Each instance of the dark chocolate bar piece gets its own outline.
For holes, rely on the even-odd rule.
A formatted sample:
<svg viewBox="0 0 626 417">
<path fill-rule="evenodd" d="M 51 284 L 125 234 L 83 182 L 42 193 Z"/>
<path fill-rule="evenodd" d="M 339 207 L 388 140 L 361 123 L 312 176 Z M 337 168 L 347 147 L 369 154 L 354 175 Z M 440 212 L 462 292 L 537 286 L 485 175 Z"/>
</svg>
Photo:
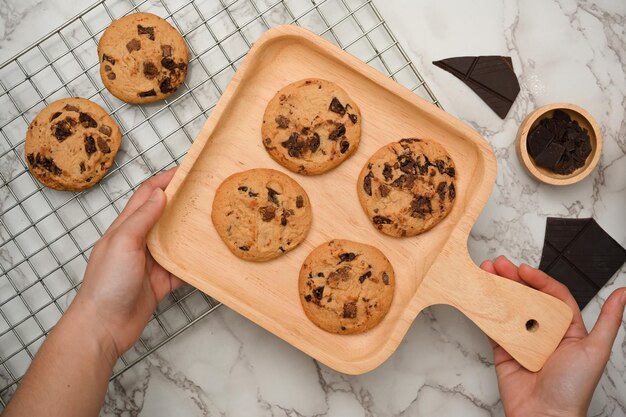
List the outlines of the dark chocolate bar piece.
<svg viewBox="0 0 626 417">
<path fill-rule="evenodd" d="M 502 56 L 464 56 L 445 59 L 433 62 L 433 64 L 451 73 L 461 80 L 473 90 L 500 118 L 504 119 L 509 111 L 520 90 L 519 83 L 513 69 L 511 57 Z"/>
<path fill-rule="evenodd" d="M 543 252 L 539 268 L 567 286 L 582 310 L 586 305 L 626 261 L 626 250 L 600 227 L 593 218 L 577 219 L 550 218 L 547 218 Z"/>
</svg>

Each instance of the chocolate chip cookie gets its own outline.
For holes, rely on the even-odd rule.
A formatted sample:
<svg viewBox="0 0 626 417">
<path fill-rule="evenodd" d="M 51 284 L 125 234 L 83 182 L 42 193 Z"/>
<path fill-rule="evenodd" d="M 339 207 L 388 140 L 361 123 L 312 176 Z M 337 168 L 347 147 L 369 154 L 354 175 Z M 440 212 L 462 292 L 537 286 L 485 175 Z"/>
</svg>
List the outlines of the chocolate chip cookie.
<svg viewBox="0 0 626 417">
<path fill-rule="evenodd" d="M 442 146 L 433 141 L 410 138 L 389 144 L 378 150 L 368 161 L 361 171 L 357 183 L 357 191 L 361 205 L 376 228 L 384 234 L 397 237 L 414 236 L 430 229 L 443 219 L 452 209 L 456 196 L 456 188 L 455 184 L 456 172 L 454 162 Z"/>
<path fill-rule="evenodd" d="M 253 261 L 265 261 L 278 257 L 294 248 L 303 241 L 309 231 L 312 219 L 311 206 L 305 190 L 295 181 L 283 173 L 270 169 L 253 169 L 235 174 L 225 179 L 217 189 L 212 208 L 212 221 L 222 239 L 233 253 L 240 258 Z"/>
<path fill-rule="evenodd" d="M 299 277 L 299 292 L 302 305 L 307 316 L 313 323 L 324 330 L 334 333 L 346 334 L 361 333 L 377 325 L 388 312 L 393 298 L 395 281 L 392 265 L 382 252 L 373 246 L 346 240 L 333 240 L 316 247 L 303 262 Z"/>
<path fill-rule="evenodd" d="M 101 180 L 113 163 L 121 142 L 121 134 L 118 126 L 105 110 L 95 103 L 83 98 L 66 98 L 54 102 L 42 110 L 33 120 L 28 129 L 25 141 L 25 158 L 31 174 L 44 185 L 50 188 L 67 191 L 80 191 L 92 186 Z"/>
<path fill-rule="evenodd" d="M 262 138 L 264 146 L 273 159 L 291 171 L 307 175 L 317 175 L 332 169 L 351 156 L 357 149 L 361 134 L 361 115 L 358 107 L 342 88 L 331 82 L 318 79 L 307 79 L 290 84 L 279 91 L 269 102 L 264 115 L 262 127 Z"/>
<path fill-rule="evenodd" d="M 126 102 L 138 104 L 162 100 L 175 92 L 185 79 L 189 60 L 188 49 L 181 35 L 167 22 L 154 14 L 146 13 L 134 13 L 113 21 L 103 34 L 98 45 L 98 54 L 100 61 L 100 74 L 106 88 L 116 97 Z"/>
</svg>

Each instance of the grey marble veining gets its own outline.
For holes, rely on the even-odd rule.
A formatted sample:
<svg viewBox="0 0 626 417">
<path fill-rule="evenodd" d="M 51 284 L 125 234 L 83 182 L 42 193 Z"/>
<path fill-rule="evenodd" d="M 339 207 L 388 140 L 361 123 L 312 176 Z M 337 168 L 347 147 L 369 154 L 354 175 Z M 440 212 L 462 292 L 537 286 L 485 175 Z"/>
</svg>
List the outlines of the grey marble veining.
<svg viewBox="0 0 626 417">
<path fill-rule="evenodd" d="M 591 2 L 579 1 L 432 2 L 407 0 L 373 1 L 447 111 L 474 127 L 489 140 L 498 158 L 498 175 L 495 190 L 472 232 L 468 246 L 476 263 L 503 253 L 515 261 L 539 264 L 546 216 L 593 217 L 622 245 L 626 245 L 626 28 L 626 3 L 608 0 Z M 443 305 L 429 308 L 419 315 L 396 352 L 380 368 L 361 376 L 345 376 L 323 366 L 224 306 L 110 383 L 102 416 L 380 416 L 503 416 L 489 345 L 484 335 L 460 313 Z M 598 169 L 579 184 L 559 189 L 537 183 L 525 173 L 515 154 L 515 133 L 523 118 L 536 107 L 556 101 L 575 102 L 588 110 L 602 126 L 606 146 Z M 500 120 L 471 90 L 447 73 L 431 65 L 431 61 L 452 56 L 502 53 L 512 57 L 522 90 L 506 120 Z M 0 0 L 0 62 L 5 60 L 76 13 L 76 5 L 67 1 Z M 131 183 L 138 183 L 150 172 L 146 164 L 157 167 L 162 155 L 152 150 L 158 140 L 141 121 L 146 117 L 138 109 L 121 113 L 132 144 L 123 148 L 117 162 Z M 590 415 L 626 416 L 626 323 L 622 324 L 608 367 L 595 394 Z M 54 193 L 45 194 L 55 204 L 61 205 L 60 222 L 80 225 L 73 235 L 79 247 L 87 247 L 94 233 L 82 233 L 83 204 L 90 214 L 102 206 L 103 193 L 95 189 L 79 201 L 64 205 L 64 198 Z M 214 103 L 236 68 L 226 68 L 215 83 L 203 83 L 203 72 L 190 71 L 188 81 L 208 103 Z M 200 127 L 204 117 L 190 118 L 199 112 L 196 103 L 182 102 L 176 115 L 154 117 L 154 124 L 189 123 L 189 133 Z M 615 288 L 626 285 L 626 271 L 621 270 L 582 313 L 588 326 L 594 325 L 603 300 Z M 35 185 L 25 176 L 20 176 L 14 160 L 0 162 L 0 173 L 6 179 L 16 177 L 25 193 Z M 121 197 L 114 206 L 122 208 L 129 190 L 126 181 L 110 178 L 104 184 L 109 195 Z M 244 0 L 230 6 L 235 19 L 242 22 L 257 15 L 252 2 Z M 170 153 L 180 156 L 190 143 L 184 135 L 165 138 Z M 112 209 L 98 214 L 87 226 L 103 230 L 115 215 Z M 46 239 L 61 235 L 62 227 L 45 219 L 40 228 Z M 185 319 L 172 308 L 163 318 L 166 328 L 176 329 Z M 63 275 L 53 274 L 47 287 L 62 294 L 69 286 Z M 78 255 L 67 268 L 77 280 L 82 276 L 86 258 Z M 27 287 L 33 278 L 25 269 L 15 268 L 11 274 L 17 284 Z M 2 266 L 13 265 L 22 255 L 10 248 L 0 251 Z M 288 13 L 278 8 L 265 16 L 271 25 L 289 21 Z M 14 234 L 28 226 L 29 221 L 16 215 L 5 222 Z M 152 323 L 143 335 L 148 345 L 162 338 L 161 329 Z M 25 234 L 18 238 L 22 250 L 35 249 L 38 236 Z M 213 72 L 229 66 L 213 54 L 203 63 Z M 86 95 L 93 94 L 91 83 L 79 78 L 71 88 Z M 194 13 L 182 13 L 178 22 L 183 30 L 194 27 Z M 216 20 L 212 28 L 218 36 L 230 30 L 226 20 Z M 52 326 L 58 317 L 54 309 L 46 309 L 44 327 Z M 190 45 L 199 53 L 206 38 L 189 36 Z M 15 204 L 15 196 L 0 193 L 2 208 Z M 68 31 L 68 41 L 79 43 L 83 35 L 79 29 Z M 339 38 L 348 43 L 352 32 L 348 26 L 337 30 Z M 250 24 L 245 35 L 254 40 L 263 30 Z M 1 299 L 15 290 L 4 282 L 0 282 Z M 15 306 L 10 319 L 14 322 L 27 314 Z M 218 2 L 196 2 L 209 14 Z M 322 29 L 325 23 L 318 17 L 311 17 L 310 26 Z M 42 257 L 34 260 L 38 270 L 53 262 Z M 246 45 L 231 44 L 233 58 Z M 73 298 L 71 290 L 61 301 L 63 309 Z M 34 201 L 28 215 L 37 220 L 37 205 Z M 141 353 L 141 346 L 126 354 L 129 360 Z M 285 1 L 295 10 L 303 1 Z M 267 7 L 272 1 L 255 1 L 257 7 Z M 81 57 L 89 64 L 90 54 L 86 47 Z M 1 241 L 7 240 L 8 232 L 0 228 Z M 15 342 L 1 339 L 0 349 Z M 42 74 L 42 81 L 53 80 L 52 74 Z M 147 106 L 144 111 L 149 115 L 157 109 Z M 24 126 L 14 126 L 16 138 Z M 26 294 L 36 304 L 37 294 Z M 142 151 L 146 157 L 133 158 Z M 29 327 L 19 330 L 27 335 Z"/>
</svg>

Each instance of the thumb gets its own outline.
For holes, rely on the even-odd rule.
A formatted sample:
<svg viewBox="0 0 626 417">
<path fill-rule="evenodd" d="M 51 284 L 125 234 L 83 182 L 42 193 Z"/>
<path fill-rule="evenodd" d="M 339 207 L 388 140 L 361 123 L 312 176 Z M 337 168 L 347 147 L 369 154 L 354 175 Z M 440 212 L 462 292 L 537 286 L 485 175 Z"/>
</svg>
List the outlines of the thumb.
<svg viewBox="0 0 626 417">
<path fill-rule="evenodd" d="M 120 228 L 136 239 L 143 241 L 148 232 L 154 225 L 160 217 L 165 207 L 166 199 L 165 195 L 162 189 L 157 187 L 153 190 L 148 199 L 133 213 L 123 222 Z"/>
<path fill-rule="evenodd" d="M 622 322 L 626 303 L 626 288 L 620 288 L 612 293 L 604 303 L 597 321 L 587 339 L 587 343 L 591 344 L 594 350 L 604 356 L 607 360 L 610 355 L 611 349 Z"/>
</svg>

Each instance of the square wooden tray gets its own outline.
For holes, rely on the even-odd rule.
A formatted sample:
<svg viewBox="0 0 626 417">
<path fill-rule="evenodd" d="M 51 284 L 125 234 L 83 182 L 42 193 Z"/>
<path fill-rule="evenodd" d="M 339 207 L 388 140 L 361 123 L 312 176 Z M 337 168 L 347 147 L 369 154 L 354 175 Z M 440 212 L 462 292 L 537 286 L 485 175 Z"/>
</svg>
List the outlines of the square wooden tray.
<svg viewBox="0 0 626 417">
<path fill-rule="evenodd" d="M 195 141 L 166 191 L 168 203 L 164 214 L 149 236 L 149 248 L 156 260 L 171 272 L 330 367 L 346 373 L 356 374 L 375 369 L 396 349 L 414 318 L 424 308 L 437 302 L 456 306 L 530 369 L 539 369 L 561 339 L 571 319 L 569 307 L 551 297 L 479 270 L 470 259 L 466 247 L 469 231 L 489 196 L 495 180 L 496 165 L 493 153 L 481 135 L 459 121 L 330 43 L 306 30 L 292 26 L 280 26 L 265 33 L 253 46 Z M 356 180 L 364 162 L 381 146 L 405 137 L 431 138 L 444 145 L 454 160 L 457 170 L 457 200 L 451 213 L 435 228 L 417 237 L 400 239 L 385 236 L 375 230 L 359 204 L 356 192 Z M 362 137 L 357 153 L 337 168 L 323 175 L 308 177 L 289 172 L 271 159 L 261 143 L 261 125 L 265 107 L 273 95 L 285 85 L 304 78 L 322 78 L 341 85 L 360 107 L 362 115 Z M 363 334 L 346 336 L 328 333 L 318 328 L 307 319 L 300 304 L 297 287 L 298 275 L 303 260 L 314 247 L 333 238 L 349 239 L 374 245 L 384 252 L 394 266 L 397 284 L 390 312 L 378 326 Z M 248 262 L 235 257 L 221 240 L 211 222 L 211 207 L 216 187 L 232 173 L 258 167 L 271 168 L 285 172 L 304 187 L 312 201 L 313 223 L 308 237 L 299 247 L 277 259 L 262 263 Z M 528 332 L 524 325 L 530 318 L 539 322 L 538 331 Z"/>
</svg>

